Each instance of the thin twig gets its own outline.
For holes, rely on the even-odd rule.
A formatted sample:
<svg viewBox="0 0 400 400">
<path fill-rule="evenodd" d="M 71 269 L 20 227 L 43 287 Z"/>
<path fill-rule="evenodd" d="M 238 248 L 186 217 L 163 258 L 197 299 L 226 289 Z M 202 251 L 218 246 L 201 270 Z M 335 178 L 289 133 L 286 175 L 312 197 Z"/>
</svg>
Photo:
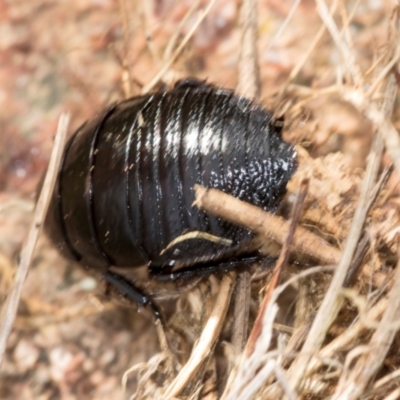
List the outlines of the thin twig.
<svg viewBox="0 0 400 400">
<path fill-rule="evenodd" d="M 349 101 L 364 112 L 365 116 L 371 120 L 375 129 L 383 139 L 387 153 L 392 160 L 396 170 L 397 176 L 400 177 L 400 138 L 398 132 L 392 123 L 378 107 L 374 104 L 366 103 L 361 93 L 357 91 L 346 91 L 343 95 L 344 98 Z M 389 79 L 395 88 L 395 77 Z M 393 98 L 393 96 L 389 96 L 384 99 Z"/>
<path fill-rule="evenodd" d="M 196 200 L 194 204 L 201 209 L 206 209 L 212 214 L 235 224 L 246 228 L 262 236 L 268 240 L 273 240 L 283 245 L 289 230 L 289 223 L 282 218 L 266 212 L 255 206 L 233 197 L 216 189 L 207 189 L 199 185 L 195 185 Z M 339 262 L 341 252 L 323 240 L 323 239 L 300 226 L 296 230 L 292 244 L 291 251 L 302 253 L 314 258 L 323 264 L 332 265 Z"/>
<path fill-rule="evenodd" d="M 383 148 L 382 141 L 377 137 L 369 155 L 367 168 L 361 189 L 359 200 L 341 259 L 328 290 L 319 309 L 309 334 L 303 346 L 302 351 L 303 355 L 299 355 L 290 368 L 290 381 L 293 388 L 300 389 L 302 379 L 304 375 L 304 365 L 308 364 L 313 353 L 318 351 L 324 340 L 329 327 L 336 317 L 342 303 L 342 297 L 340 295 L 347 273 L 347 271 L 352 260 L 368 210 L 369 196 L 375 182 L 379 167 Z"/>
<path fill-rule="evenodd" d="M 298 63 L 294 67 L 289 75 L 287 79 L 280 89 L 279 94 L 280 98 L 284 92 L 285 93 L 287 89 L 291 83 L 297 76 L 309 58 L 316 48 L 326 31 L 326 26 L 327 25 L 323 24 L 313 39 L 311 43 Z M 333 15 L 335 12 L 338 4 L 338 0 L 334 0 L 329 11 L 330 15 Z"/>
<path fill-rule="evenodd" d="M 141 23 L 145 36 L 146 46 L 154 64 L 159 65 L 161 60 L 160 59 L 159 50 L 156 48 L 154 40 L 153 33 L 150 26 L 149 19 L 149 15 L 151 12 L 152 3 L 146 0 L 142 0 L 138 5 L 138 9 L 139 19 Z M 143 92 L 146 93 L 148 92 Z"/>
<path fill-rule="evenodd" d="M 340 335 L 333 340 L 318 353 L 318 357 L 313 358 L 307 366 L 304 372 L 305 376 L 309 376 L 321 366 L 322 360 L 333 357 L 360 337 L 366 330 L 370 329 L 372 325 L 376 325 L 376 322 L 381 316 L 387 307 L 389 301 L 385 298 L 382 299 L 367 312 L 350 327 L 348 328 Z"/>
<path fill-rule="evenodd" d="M 370 239 L 367 234 L 364 234 L 360 241 L 358 245 L 351 264 L 348 269 L 345 279 L 343 283 L 343 287 L 345 288 L 349 287 L 355 283 L 358 276 L 360 272 L 361 266 L 362 268 L 362 263 L 368 251 L 370 244 Z"/>
<path fill-rule="evenodd" d="M 368 210 L 370 193 L 377 175 L 383 151 L 383 143 L 381 135 L 376 135 L 371 149 L 358 203 L 342 256 L 333 278 L 330 286 L 319 309 L 309 334 L 302 348 L 302 354 L 293 363 L 290 369 L 290 381 L 294 388 L 300 390 L 304 376 L 304 365 L 308 365 L 311 359 L 311 355 L 319 349 L 331 324 L 336 317 L 342 303 L 342 298 L 340 294 L 347 272 L 357 245 Z M 320 14 L 335 40 L 336 44 L 342 52 L 343 56 L 348 56 L 345 60 L 348 70 L 351 72 L 356 83 L 360 83 L 360 73 L 358 68 L 353 59 L 351 54 L 347 54 L 348 49 L 345 44 L 341 41 L 333 20 L 326 11 L 326 6 L 323 0 L 318 0 Z M 384 101 L 383 108 L 385 112 L 385 116 L 391 115 L 395 94 L 393 87 L 392 77 L 389 78 L 385 91 L 386 96 Z M 382 126 L 375 124 L 375 131 L 381 132 Z M 376 106 L 371 105 L 374 109 L 378 110 Z M 400 153 L 400 145 L 398 149 Z"/>
<path fill-rule="evenodd" d="M 368 236 L 364 234 L 364 237 L 359 244 L 352 263 L 350 266 L 343 285 L 344 287 L 348 287 L 353 283 L 357 276 L 363 260 L 368 250 L 370 240 Z M 371 210 L 383 188 L 387 182 L 393 171 L 393 164 L 383 172 L 378 182 L 372 192 L 370 196 L 369 201 L 367 207 L 367 213 Z"/>
<path fill-rule="evenodd" d="M 264 297 L 259 308 L 258 315 L 255 322 L 246 347 L 246 357 L 253 353 L 255 346 L 255 344 L 262 331 L 262 323 L 264 316 L 264 314 L 270 301 L 273 292 L 280 283 L 282 274 L 289 258 L 289 250 L 293 240 L 303 207 L 305 198 L 308 188 L 308 180 L 304 180 L 301 184 L 298 194 L 296 204 L 294 210 L 292 219 L 290 223 L 289 230 L 285 240 L 278 259 L 275 268 Z"/>
<path fill-rule="evenodd" d="M 236 351 L 241 351 L 244 347 L 247 340 L 249 315 L 251 296 L 251 275 L 249 271 L 244 271 L 238 274 L 234 299 L 234 317 L 232 329 L 232 344 Z"/>
<path fill-rule="evenodd" d="M 210 0 L 208 5 L 200 14 L 196 22 L 189 31 L 178 47 L 167 62 L 163 66 L 160 70 L 149 83 L 142 88 L 142 93 L 145 94 L 152 90 L 159 81 L 172 65 L 181 53 L 184 48 L 192 37 L 195 32 L 201 23 L 210 11 L 216 0 Z"/>
<path fill-rule="evenodd" d="M 119 7 L 122 21 L 123 29 L 123 40 L 124 56 L 122 62 L 123 71 L 122 74 L 122 81 L 125 99 L 131 97 L 133 92 L 132 83 L 133 83 L 131 67 L 129 62 L 130 58 L 130 32 L 129 15 L 126 0 L 119 0 Z"/>
<path fill-rule="evenodd" d="M 362 354 L 347 376 L 343 374 L 342 379 L 337 388 L 333 399 L 337 400 L 345 398 L 351 400 L 360 398 L 371 379 L 377 372 L 381 366 L 400 326 L 398 323 L 396 330 L 395 324 L 400 318 L 400 259 L 399 257 L 394 280 L 394 284 L 389 294 L 388 301 L 388 305 L 377 328 L 368 345 L 368 351 Z"/>
<path fill-rule="evenodd" d="M 257 51 L 257 40 L 258 20 L 257 16 L 258 0 L 242 0 L 240 13 L 241 41 L 238 69 L 238 83 L 237 92 L 242 95 L 249 98 L 258 99 L 260 95 L 260 90 L 261 90 Z"/>
<path fill-rule="evenodd" d="M 163 55 L 163 59 L 166 63 L 171 57 L 172 51 L 174 48 L 184 26 L 189 19 L 200 5 L 200 0 L 195 0 L 192 4 L 189 9 L 185 14 L 184 16 L 179 22 L 178 26 L 177 26 L 175 31 L 169 40 Z"/>
<path fill-rule="evenodd" d="M 220 333 L 225 316 L 228 309 L 231 296 L 233 290 L 236 273 L 231 271 L 228 275 L 227 273 L 222 280 L 218 295 L 215 302 L 215 306 L 203 330 L 198 342 L 194 347 L 188 361 L 184 366 L 171 384 L 166 390 L 163 398 L 171 398 L 179 396 L 182 391 L 189 383 L 213 350 Z"/>
<path fill-rule="evenodd" d="M 355 53 L 354 44 L 349 27 L 351 20 L 347 14 L 346 5 L 344 1 L 345 0 L 340 0 L 339 8 L 339 12 L 342 20 L 343 29 L 341 30 L 349 48 L 350 52 Z"/>
<path fill-rule="evenodd" d="M 297 9 L 301 2 L 301 0 L 295 0 L 292 5 L 290 10 L 285 19 L 281 25 L 279 29 L 270 42 L 265 50 L 265 53 L 269 52 L 270 50 L 279 39 L 290 22 L 294 15 Z"/>
<path fill-rule="evenodd" d="M 257 10 L 258 4 L 258 0 L 243 0 L 241 5 L 240 16 L 241 40 L 238 70 L 238 83 L 237 92 L 245 97 L 258 100 L 260 93 L 260 79 L 258 63 L 257 41 L 258 19 Z M 234 298 L 234 317 L 232 331 L 232 344 L 237 351 L 242 350 L 247 340 L 249 315 L 251 292 L 250 271 L 244 271 L 238 277 L 236 287 L 236 294 Z"/>
<path fill-rule="evenodd" d="M 356 62 L 354 54 L 349 47 L 348 43 L 342 38 L 336 25 L 330 13 L 324 0 L 316 0 L 318 6 L 317 10 L 321 18 L 324 22 L 332 37 L 338 49 L 341 53 L 343 58 L 345 61 L 345 65 L 353 80 L 357 86 L 361 87 L 363 82 L 361 71 L 359 66 Z"/>
<path fill-rule="evenodd" d="M 400 378 L 400 369 L 398 369 L 396 370 L 391 372 L 386 375 L 375 382 L 373 386 L 373 390 L 378 390 L 382 388 L 384 386 L 390 383 L 394 384 L 393 383 L 397 382 Z"/>
<path fill-rule="evenodd" d="M 398 400 L 400 397 L 400 388 L 396 388 L 396 389 L 392 391 L 389 395 L 384 398 L 383 400 Z"/>
<path fill-rule="evenodd" d="M 16 314 L 23 287 L 39 234 L 43 225 L 50 200 L 56 180 L 57 174 L 62 156 L 68 126 L 69 118 L 69 114 L 62 114 L 59 121 L 53 149 L 45 178 L 33 218 L 28 235 L 24 243 L 21 253 L 21 258 L 17 270 L 13 289 L 4 306 L 0 318 L 0 325 L 1 329 L 0 340 L 0 366 L 2 362 L 8 338 L 11 331 Z"/>
<path fill-rule="evenodd" d="M 387 75 L 391 72 L 393 68 L 398 62 L 400 58 L 400 50 L 398 50 L 396 54 L 393 58 L 380 72 L 378 76 L 369 88 L 367 92 L 366 93 L 366 97 L 371 98 L 378 87 Z"/>
<path fill-rule="evenodd" d="M 267 351 L 270 347 L 274 324 L 273 322 L 278 310 L 276 302 L 279 296 L 290 286 L 312 274 L 330 271 L 332 271 L 332 267 L 324 266 L 326 267 L 318 267 L 310 268 L 295 275 L 289 279 L 283 284 L 276 288 L 273 293 L 264 316 L 263 325 L 262 329 L 263 333 L 256 342 L 254 352 L 248 357 L 243 357 L 237 369 L 231 372 L 225 389 L 221 399 L 226 400 L 243 399 L 242 394 L 247 391 L 248 386 L 251 390 L 250 393 L 254 393 L 254 385 L 253 383 L 257 375 L 257 382 L 259 378 L 265 383 L 271 377 L 268 375 L 260 376 L 262 369 L 270 359 L 276 366 L 276 358 L 279 353 L 277 350 Z M 278 387 L 278 389 L 284 391 L 285 388 Z M 281 397 L 272 397 L 275 399 Z"/>
</svg>

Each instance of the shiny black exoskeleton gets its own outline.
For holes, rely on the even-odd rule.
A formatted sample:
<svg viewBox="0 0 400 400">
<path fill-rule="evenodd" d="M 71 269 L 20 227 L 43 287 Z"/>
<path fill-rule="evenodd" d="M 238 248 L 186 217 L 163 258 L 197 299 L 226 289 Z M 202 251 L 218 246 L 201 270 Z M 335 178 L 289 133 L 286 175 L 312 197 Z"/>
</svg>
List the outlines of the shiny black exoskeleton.
<svg viewBox="0 0 400 400">
<path fill-rule="evenodd" d="M 100 271 L 105 279 L 130 298 L 142 304 L 149 303 L 149 298 L 123 277 L 109 269 L 113 266 L 132 268 L 148 264 L 154 274 L 169 275 L 177 270 L 196 269 L 219 260 L 227 260 L 250 240 L 250 233 L 192 207 L 194 199 L 193 186 L 197 183 L 210 187 L 214 187 L 272 212 L 276 210 L 286 189 L 286 185 L 296 168 L 296 153 L 293 147 L 282 140 L 280 127 L 272 121 L 272 114 L 250 101 L 231 92 L 199 81 L 188 79 L 177 83 L 174 89 L 132 98 L 109 108 L 97 118 L 81 127 L 71 138 L 66 147 L 46 224 L 49 235 L 62 253 L 86 266 Z M 208 236 L 184 239 L 167 248 L 175 239 L 191 231 L 207 233 Z"/>
</svg>

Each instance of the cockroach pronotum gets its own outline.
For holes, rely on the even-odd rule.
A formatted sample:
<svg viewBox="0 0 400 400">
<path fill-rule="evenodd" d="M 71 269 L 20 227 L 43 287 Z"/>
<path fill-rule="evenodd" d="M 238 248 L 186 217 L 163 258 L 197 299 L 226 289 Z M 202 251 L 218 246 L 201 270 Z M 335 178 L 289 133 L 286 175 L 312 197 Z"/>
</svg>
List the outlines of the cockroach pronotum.
<svg viewBox="0 0 400 400">
<path fill-rule="evenodd" d="M 124 295 L 142 305 L 150 304 L 157 315 L 156 307 L 147 295 L 119 273 L 113 271 L 113 267 L 135 268 L 147 264 L 152 275 L 173 277 L 180 273 L 205 269 L 218 270 L 218 263 L 240 258 L 252 237 L 251 233 L 212 216 L 193 207 L 194 196 L 193 187 L 196 183 L 216 188 L 272 212 L 276 211 L 286 190 L 286 185 L 297 167 L 295 148 L 281 139 L 281 126 L 272 119 L 272 114 L 256 104 L 227 90 L 193 79 L 178 82 L 172 90 L 157 92 L 129 99 L 109 108 L 95 119 L 79 128 L 67 143 L 46 222 L 47 231 L 61 253 L 98 272 Z"/>
</svg>

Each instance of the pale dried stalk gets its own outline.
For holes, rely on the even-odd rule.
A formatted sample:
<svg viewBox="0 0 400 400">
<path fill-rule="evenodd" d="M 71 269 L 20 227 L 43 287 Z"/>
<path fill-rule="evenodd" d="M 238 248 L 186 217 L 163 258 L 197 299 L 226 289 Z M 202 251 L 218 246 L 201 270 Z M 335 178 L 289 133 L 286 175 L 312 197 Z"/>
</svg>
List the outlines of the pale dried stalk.
<svg viewBox="0 0 400 400">
<path fill-rule="evenodd" d="M 265 337 L 271 337 L 273 324 L 267 324 L 264 322 L 270 318 L 271 308 L 277 308 L 276 302 L 278 293 L 281 287 L 275 290 L 279 284 L 285 267 L 289 258 L 289 249 L 293 239 L 302 211 L 308 188 L 308 180 L 303 180 L 299 188 L 296 203 L 294 208 L 289 230 L 277 261 L 271 278 L 265 291 L 264 297 L 259 308 L 258 314 L 246 345 L 246 350 L 242 355 L 242 359 L 237 372 L 233 371 L 229 379 L 226 391 L 231 398 L 250 399 L 261 388 L 274 371 L 282 391 L 290 398 L 295 398 L 279 365 L 279 359 L 273 356 L 266 366 L 262 367 L 266 353 L 270 348 L 265 346 Z M 233 389 L 229 389 L 235 376 L 235 382 Z M 253 380 L 249 371 L 255 375 Z M 261 372 L 256 371 L 262 366 Z M 236 383 L 240 381 L 240 385 Z"/>
<path fill-rule="evenodd" d="M 133 80 L 130 62 L 130 31 L 129 14 L 127 5 L 126 0 L 119 0 L 119 7 L 122 21 L 123 29 L 123 39 L 124 51 L 125 55 L 122 64 L 123 69 L 122 78 L 122 82 L 124 94 L 124 97 L 127 98 L 131 97 L 133 92 L 133 88 L 132 86 Z"/>
<path fill-rule="evenodd" d="M 194 203 L 199 209 L 205 209 L 210 213 L 223 219 L 235 224 L 246 228 L 257 234 L 261 235 L 267 239 L 271 239 L 283 245 L 289 229 L 289 223 L 282 218 L 268 213 L 255 206 L 233 197 L 216 189 L 207 189 L 199 185 L 195 185 L 196 200 Z M 292 245 L 291 250 L 297 252 L 309 255 L 324 264 L 332 265 L 337 263 L 340 258 L 340 251 L 330 245 L 321 238 L 314 234 L 299 226 L 296 231 Z"/>
<path fill-rule="evenodd" d="M 290 381 L 294 388 L 300 390 L 302 380 L 304 376 L 304 366 L 309 363 L 313 353 L 319 350 L 330 326 L 336 317 L 342 303 L 342 298 L 340 294 L 348 269 L 357 246 L 358 242 L 368 209 L 369 197 L 369 193 L 373 190 L 373 186 L 377 176 L 381 158 L 383 147 L 380 137 L 376 137 L 368 159 L 366 173 L 362 184 L 361 191 L 357 207 L 340 262 L 336 270 L 331 283 L 317 314 L 308 336 L 303 346 L 302 351 L 303 355 L 298 356 L 290 368 Z"/>
<path fill-rule="evenodd" d="M 373 390 L 377 390 L 386 385 L 389 383 L 392 383 L 397 382 L 400 378 L 400 369 L 398 369 L 386 375 L 382 378 L 380 379 L 376 382 L 375 383 L 373 387 Z"/>
<path fill-rule="evenodd" d="M 294 389 L 301 390 L 302 382 L 304 375 L 304 365 L 308 365 L 312 356 L 320 347 L 331 324 L 336 317 L 342 303 L 340 292 L 357 245 L 368 210 L 369 194 L 372 190 L 378 171 L 383 150 L 383 144 L 380 135 L 376 135 L 368 160 L 365 177 L 362 184 L 361 191 L 357 207 L 348 236 L 341 260 L 336 270 L 330 286 L 319 309 L 309 334 L 303 346 L 302 351 L 303 354 L 296 358 L 290 369 L 290 381 Z M 318 0 L 320 14 L 333 37 L 338 48 L 342 51 L 347 67 L 356 83 L 360 83 L 360 74 L 359 69 L 351 54 L 348 54 L 348 47 L 340 40 L 340 36 L 332 18 L 327 11 L 326 5 L 322 0 Z M 392 110 L 394 100 L 393 91 L 393 85 L 390 80 L 387 85 L 385 93 L 393 95 L 385 98 L 384 108 L 386 115 L 390 115 Z M 379 130 L 378 125 L 375 130 Z"/>
<path fill-rule="evenodd" d="M 317 10 L 321 18 L 325 24 L 331 35 L 337 47 L 341 53 L 347 69 L 356 85 L 360 87 L 362 86 L 363 82 L 361 71 L 359 66 L 356 62 L 355 56 L 355 52 L 352 52 L 347 42 L 343 38 L 340 33 L 332 17 L 324 0 L 316 0 L 317 6 Z"/>
<path fill-rule="evenodd" d="M 248 98 L 258 100 L 261 88 L 258 61 L 257 41 L 258 21 L 257 9 L 258 5 L 258 0 L 242 0 L 240 15 L 241 41 L 238 68 L 238 82 L 237 93 Z M 250 271 L 244 271 L 238 277 L 236 287 L 236 292 L 234 298 L 234 318 L 232 330 L 232 345 L 238 351 L 242 350 L 245 344 L 247 337 L 251 292 Z"/>
<path fill-rule="evenodd" d="M 297 9 L 301 2 L 301 0 L 295 0 L 292 5 L 285 19 L 281 25 L 279 29 L 272 39 L 268 45 L 268 46 L 265 51 L 266 54 L 274 45 L 279 39 L 293 17 Z"/>
<path fill-rule="evenodd" d="M 127 397 L 127 386 L 129 377 L 134 373 L 139 374 L 138 384 L 138 388 L 135 394 L 130 397 L 130 399 L 140 398 L 145 397 L 141 393 L 142 387 L 146 386 L 146 382 L 151 379 L 151 376 L 159 369 L 161 364 L 165 364 L 164 368 L 168 371 L 174 371 L 179 364 L 174 353 L 172 353 L 167 341 L 163 327 L 159 319 L 156 322 L 156 326 L 158 338 L 158 342 L 160 343 L 161 351 L 150 359 L 148 362 L 136 364 L 124 372 L 121 381 L 122 390 L 125 398 Z M 140 374 L 140 371 L 146 371 L 145 374 Z"/>
<path fill-rule="evenodd" d="M 154 77 L 149 83 L 142 88 L 142 93 L 145 94 L 152 90 L 159 81 L 172 65 L 181 53 L 184 48 L 192 37 L 201 23 L 210 11 L 216 0 L 211 0 L 207 6 L 200 14 L 196 22 L 189 31 L 178 47 L 171 56 L 169 60 L 165 63 L 161 69 Z"/>
<path fill-rule="evenodd" d="M 164 52 L 163 59 L 164 61 L 168 61 L 171 57 L 172 52 L 181 33 L 184 26 L 199 6 L 200 4 L 200 0 L 195 0 L 192 4 L 190 8 L 179 22 L 178 26 L 177 26 L 175 31 L 169 40 L 169 41 Z"/>
<path fill-rule="evenodd" d="M 241 44 L 239 57 L 238 74 L 238 82 L 237 93 L 243 96 L 254 99 L 258 99 L 260 95 L 260 81 L 257 52 L 257 31 L 258 27 L 257 18 L 257 14 L 258 0 L 242 0 L 240 15 L 241 37 Z"/>
<path fill-rule="evenodd" d="M 166 357 L 167 357 L 165 353 L 161 352 L 154 355 L 149 361 L 136 364 L 125 371 L 121 379 L 121 382 L 123 394 L 123 398 L 127 398 L 128 393 L 127 388 L 128 381 L 131 374 L 140 372 L 142 370 L 147 370 L 144 376 L 138 384 L 138 388 L 135 394 L 129 398 L 135 398 L 138 396 L 141 389 L 141 382 L 148 380 L 156 371 L 161 363 L 165 361 Z"/>
<path fill-rule="evenodd" d="M 291 389 L 281 368 L 279 367 L 275 358 L 271 358 L 265 362 L 260 363 L 261 368 L 252 379 L 249 380 L 248 385 L 244 386 L 242 392 L 236 392 L 230 393 L 229 397 L 226 398 L 226 400 L 234 400 L 238 399 L 243 400 L 251 400 L 258 397 L 255 396 L 260 390 L 271 375 L 274 374 L 283 391 L 289 400 L 296 400 L 297 398 L 295 394 Z M 221 399 L 225 399 L 224 397 Z"/>
<path fill-rule="evenodd" d="M 400 259 L 399 257 L 394 280 L 394 284 L 388 296 L 388 304 L 380 322 L 367 347 L 368 351 L 362 354 L 348 375 L 341 374 L 343 379 L 339 384 L 333 398 L 334 400 L 345 399 L 357 399 L 363 394 L 365 389 L 380 368 L 393 341 L 395 335 L 400 328 L 398 322 L 400 318 Z"/>
<path fill-rule="evenodd" d="M 246 357 L 253 353 L 255 343 L 262 334 L 262 324 L 263 316 L 269 303 L 270 303 L 272 294 L 281 281 L 283 273 L 289 259 L 289 250 L 301 216 L 305 198 L 308 190 L 309 181 L 306 179 L 301 182 L 301 184 L 298 189 L 296 202 L 293 210 L 288 233 L 281 249 L 279 257 L 276 263 L 271 277 L 266 287 L 264 297 L 259 307 L 258 313 L 246 346 Z"/>
<path fill-rule="evenodd" d="M 309 376 L 322 365 L 322 360 L 334 357 L 338 352 L 347 347 L 361 336 L 361 334 L 372 327 L 372 325 L 376 325 L 378 320 L 386 309 L 389 301 L 385 298 L 383 298 L 374 306 L 370 310 L 366 312 L 365 316 L 362 315 L 361 318 L 350 327 L 345 330 L 341 335 L 337 337 L 319 351 L 318 356 L 313 358 L 307 366 L 304 373 L 305 376 Z"/>
<path fill-rule="evenodd" d="M 398 400 L 400 397 L 400 388 L 396 388 L 398 389 L 393 390 L 390 394 L 383 399 L 384 400 Z"/>
<path fill-rule="evenodd" d="M 137 11 L 143 32 L 145 36 L 146 40 L 146 46 L 148 51 L 152 58 L 152 62 L 158 66 L 159 66 L 160 62 L 160 56 L 158 48 L 156 46 L 154 41 L 149 19 L 152 12 L 152 3 L 145 0 L 140 1 L 140 3 L 135 1 L 137 4 Z"/>
<path fill-rule="evenodd" d="M 341 0 L 340 4 L 340 8 L 339 8 L 343 26 L 340 34 L 344 34 L 346 38 L 350 51 L 355 53 L 356 51 L 354 48 L 354 41 L 353 41 L 349 27 L 361 0 L 357 0 L 354 5 L 350 15 L 347 14 L 346 3 L 344 0 Z"/>
<path fill-rule="evenodd" d="M 234 299 L 234 319 L 232 329 L 232 344 L 237 352 L 241 351 L 244 347 L 247 339 L 248 331 L 248 326 L 251 297 L 251 275 L 249 271 L 244 271 L 238 274 Z"/>
<path fill-rule="evenodd" d="M 298 63 L 294 67 L 291 71 L 288 78 L 282 86 L 279 92 L 280 96 L 288 89 L 291 83 L 297 76 L 319 43 L 326 31 L 326 26 L 327 25 L 323 24 L 314 37 L 310 45 Z M 340 34 L 341 36 L 345 30 L 348 26 L 354 15 L 359 4 L 360 0 L 357 1 L 352 10 Z M 329 13 L 331 16 L 335 13 L 338 4 L 338 0 L 335 0 L 332 4 Z M 310 92 L 314 93 L 316 91 L 310 89 Z M 333 90 L 337 91 L 337 87 Z"/>
<path fill-rule="evenodd" d="M 6 347 L 8 337 L 11 331 L 16 314 L 21 294 L 39 234 L 43 225 L 57 176 L 62 155 L 69 122 L 69 114 L 62 114 L 59 120 L 58 127 L 52 152 L 48 168 L 32 221 L 28 235 L 22 248 L 20 261 L 17 270 L 13 289 L 2 309 L 0 320 L 1 333 L 0 334 L 0 365 L 1 365 Z"/>
<path fill-rule="evenodd" d="M 346 275 L 358 243 L 359 238 L 370 203 L 370 198 L 369 194 L 373 191 L 373 187 L 380 163 L 382 149 L 382 145 L 378 139 L 370 154 L 366 173 L 361 190 L 359 201 L 340 263 L 336 269 L 332 281 L 319 309 L 300 353 L 294 361 L 289 370 L 289 380 L 293 388 L 299 392 L 302 390 L 303 380 L 305 377 L 305 366 L 310 365 L 313 356 L 320 348 L 324 340 L 329 327 L 336 317 L 342 303 L 342 299 L 341 292 Z M 281 397 L 276 391 L 272 391 L 269 398 Z"/>
<path fill-rule="evenodd" d="M 188 361 L 171 384 L 166 390 L 163 398 L 168 399 L 179 396 L 182 391 L 190 382 L 203 364 L 212 352 L 214 348 L 223 324 L 230 300 L 234 284 L 236 273 L 232 272 L 225 275 L 222 280 L 221 284 L 214 308 L 206 324 L 203 329 L 198 342 L 194 347 Z"/>
<path fill-rule="evenodd" d="M 396 170 L 397 176 L 400 177 L 400 138 L 396 129 L 392 123 L 376 105 L 366 102 L 362 92 L 355 91 L 347 91 L 343 94 L 343 98 L 348 101 L 363 111 L 365 116 L 373 123 L 374 128 L 383 139 L 387 153 L 392 160 Z M 393 82 L 396 80 L 393 77 Z"/>
<path fill-rule="evenodd" d="M 325 23 L 323 24 L 313 39 L 310 45 L 299 62 L 295 65 L 284 84 L 282 86 L 280 90 L 280 96 L 286 91 L 290 84 L 297 76 L 313 52 L 325 33 L 326 29 Z M 330 13 L 332 16 L 335 12 L 338 4 L 338 0 L 335 0 L 331 6 Z"/>
<path fill-rule="evenodd" d="M 272 335 L 273 323 L 278 310 L 276 302 L 281 293 L 296 282 L 313 274 L 330 271 L 334 268 L 325 266 L 326 267 L 312 267 L 293 276 L 273 291 L 271 299 L 263 316 L 263 327 L 262 329 L 263 335 L 259 336 L 256 342 L 254 351 L 247 357 L 243 354 L 236 370 L 232 371 L 230 375 L 224 392 L 220 400 L 224 400 L 243 399 L 242 395 L 250 390 L 250 393 L 254 393 L 254 380 L 257 376 L 257 381 L 263 379 L 263 385 L 257 385 L 257 389 L 261 389 L 272 375 L 258 375 L 262 367 L 270 360 L 273 362 L 274 368 L 273 372 L 278 373 L 282 372 L 281 369 L 277 370 L 278 366 L 278 357 L 280 357 L 279 351 L 275 350 L 268 352 Z M 282 387 L 279 387 L 279 392 L 283 391 L 287 395 L 293 392 L 290 389 L 286 391 L 287 381 L 281 378 L 279 381 Z M 272 397 L 275 399 L 280 397 Z"/>
<path fill-rule="evenodd" d="M 260 390 L 264 383 L 273 373 L 277 363 L 275 359 L 269 359 L 257 374 L 249 381 L 248 385 L 244 387 L 243 391 L 239 393 L 235 393 L 234 395 L 227 398 L 227 400 L 233 400 L 239 398 L 243 400 L 249 400 L 254 399 L 256 393 Z"/>
<path fill-rule="evenodd" d="M 275 355 L 275 351 L 271 354 L 267 353 L 270 346 L 273 333 L 273 322 L 278 311 L 278 307 L 276 303 L 276 296 L 268 305 L 262 321 L 263 329 L 263 334 L 255 344 L 255 351 L 248 357 L 242 356 L 237 371 L 232 371 L 230 378 L 221 399 L 222 400 L 250 399 L 253 394 L 257 392 L 272 373 L 276 364 Z"/>
<path fill-rule="evenodd" d="M 366 97 L 369 98 L 373 95 L 375 91 L 381 83 L 392 70 L 394 66 L 398 63 L 400 56 L 400 50 L 399 48 L 392 60 L 383 68 L 374 82 L 370 87 L 366 93 Z"/>
</svg>

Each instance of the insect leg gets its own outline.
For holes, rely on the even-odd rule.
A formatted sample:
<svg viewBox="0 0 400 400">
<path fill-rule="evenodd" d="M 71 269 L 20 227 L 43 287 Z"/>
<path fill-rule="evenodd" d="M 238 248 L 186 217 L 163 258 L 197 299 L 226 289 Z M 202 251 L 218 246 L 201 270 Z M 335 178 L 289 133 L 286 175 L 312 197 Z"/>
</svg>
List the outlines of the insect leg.
<svg viewBox="0 0 400 400">
<path fill-rule="evenodd" d="M 172 271 L 165 268 L 150 264 L 149 269 L 149 276 L 153 279 L 160 282 L 181 280 L 190 279 L 197 277 L 207 276 L 214 273 L 221 273 L 233 270 L 239 270 L 248 269 L 254 263 L 260 260 L 260 255 L 256 254 L 251 255 L 247 255 L 240 258 L 233 258 L 228 261 L 215 260 L 203 263 L 199 263 L 176 271 Z"/>
<path fill-rule="evenodd" d="M 108 271 L 102 274 L 103 278 L 111 285 L 117 289 L 121 295 L 138 304 L 144 306 L 149 306 L 154 314 L 155 318 L 163 322 L 163 320 L 160 311 L 156 305 L 152 300 L 149 295 L 145 294 L 142 290 L 121 275 L 110 271 Z"/>
</svg>

